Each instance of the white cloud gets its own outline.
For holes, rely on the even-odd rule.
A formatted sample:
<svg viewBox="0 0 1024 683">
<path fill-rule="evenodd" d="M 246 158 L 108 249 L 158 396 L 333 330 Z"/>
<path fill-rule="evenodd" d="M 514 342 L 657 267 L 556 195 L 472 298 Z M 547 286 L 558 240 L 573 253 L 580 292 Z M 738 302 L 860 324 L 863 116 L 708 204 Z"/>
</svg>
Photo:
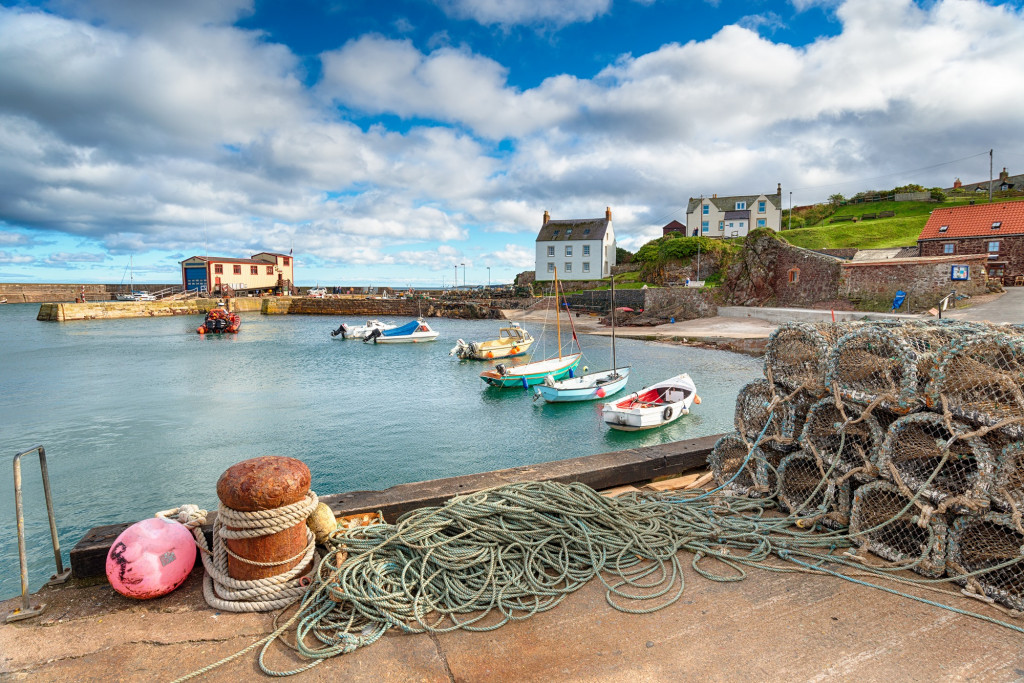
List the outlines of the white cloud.
<svg viewBox="0 0 1024 683">
<path fill-rule="evenodd" d="M 512 243 L 506 243 L 503 249 L 491 252 L 483 255 L 482 260 L 494 267 L 504 266 L 523 269 L 532 268 L 535 264 L 535 252 L 528 248 Z"/>
<path fill-rule="evenodd" d="M 610 9 L 613 0 L 433 0 L 437 5 L 450 16 L 460 19 L 471 19 L 483 25 L 497 25 L 508 26 L 524 24 L 551 24 L 557 26 L 562 26 L 578 22 L 589 22 L 599 16 L 606 14 Z"/>
<path fill-rule="evenodd" d="M 2 250 L 0 250 L 0 263 L 11 264 L 25 264 L 34 262 L 36 258 L 26 255 L 21 255 Z"/>
</svg>

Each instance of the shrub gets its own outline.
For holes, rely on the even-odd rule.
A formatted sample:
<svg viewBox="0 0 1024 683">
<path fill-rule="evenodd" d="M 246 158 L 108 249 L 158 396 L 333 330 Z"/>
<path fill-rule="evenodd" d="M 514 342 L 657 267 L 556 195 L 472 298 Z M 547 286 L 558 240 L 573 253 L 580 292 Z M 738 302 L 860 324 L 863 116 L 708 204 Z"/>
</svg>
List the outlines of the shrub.
<svg viewBox="0 0 1024 683">
<path fill-rule="evenodd" d="M 935 187 L 930 189 L 930 198 L 938 202 L 943 202 L 946 200 L 947 196 L 941 188 Z"/>
</svg>

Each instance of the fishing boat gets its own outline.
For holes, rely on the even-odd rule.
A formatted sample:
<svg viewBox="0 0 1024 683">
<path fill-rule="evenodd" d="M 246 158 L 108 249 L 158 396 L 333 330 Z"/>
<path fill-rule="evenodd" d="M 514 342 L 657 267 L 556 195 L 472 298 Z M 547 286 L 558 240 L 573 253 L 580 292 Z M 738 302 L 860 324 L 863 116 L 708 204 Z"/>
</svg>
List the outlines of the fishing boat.
<svg viewBox="0 0 1024 683">
<path fill-rule="evenodd" d="M 615 325 L 614 283 L 614 276 L 611 282 L 611 369 L 592 373 L 584 366 L 582 375 L 558 380 L 549 377 L 544 379 L 542 383 L 534 388 L 534 400 L 541 398 L 548 402 L 571 402 L 593 400 L 613 395 L 624 388 L 628 378 L 630 367 L 616 367 Z M 572 325 L 571 314 L 569 318 Z"/>
<path fill-rule="evenodd" d="M 365 344 L 370 342 L 382 344 L 405 343 L 414 343 L 435 341 L 439 335 L 438 331 L 434 330 L 421 318 L 401 326 L 386 330 L 376 328 L 368 333 L 363 340 Z"/>
<path fill-rule="evenodd" d="M 201 334 L 212 333 L 234 333 L 238 331 L 241 323 L 240 316 L 236 313 L 230 312 L 223 308 L 214 308 L 207 312 L 204 323 L 197 328 L 197 333 Z"/>
<path fill-rule="evenodd" d="M 499 363 L 492 369 L 483 372 L 479 375 L 488 385 L 500 387 L 513 387 L 520 386 L 524 388 L 541 383 L 549 377 L 553 380 L 558 380 L 568 376 L 572 376 L 580 361 L 582 355 L 579 351 L 579 343 L 574 330 L 573 339 L 577 345 L 577 353 L 562 355 L 560 327 L 560 311 L 558 301 L 558 285 L 556 268 L 554 278 L 555 302 L 558 356 L 539 361 L 510 366 Z"/>
<path fill-rule="evenodd" d="M 602 414 L 604 420 L 611 428 L 626 431 L 635 431 L 656 428 L 668 424 L 689 413 L 691 405 L 700 403 L 700 399 L 696 392 L 695 384 L 688 374 L 684 373 L 642 389 L 622 399 L 604 404 Z"/>
<path fill-rule="evenodd" d="M 346 340 L 358 339 L 361 340 L 374 329 L 379 329 L 383 331 L 394 329 L 397 325 L 390 323 L 384 323 L 378 320 L 373 319 L 360 326 L 350 326 L 343 322 L 336 330 L 331 332 L 332 338 L 340 338 Z"/>
<path fill-rule="evenodd" d="M 533 336 L 516 322 L 512 322 L 509 326 L 499 328 L 498 338 L 481 342 L 466 342 L 462 339 L 458 339 L 455 347 L 449 352 L 450 356 L 455 355 L 462 359 L 487 360 L 515 356 L 525 354 L 534 341 Z"/>
</svg>

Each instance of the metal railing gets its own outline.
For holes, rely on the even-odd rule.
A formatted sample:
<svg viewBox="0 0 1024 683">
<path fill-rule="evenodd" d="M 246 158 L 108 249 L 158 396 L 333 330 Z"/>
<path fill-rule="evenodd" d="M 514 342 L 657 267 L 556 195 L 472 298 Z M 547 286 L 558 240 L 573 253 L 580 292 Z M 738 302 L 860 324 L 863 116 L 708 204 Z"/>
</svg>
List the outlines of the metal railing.
<svg viewBox="0 0 1024 683">
<path fill-rule="evenodd" d="M 47 605 L 42 603 L 31 606 L 29 598 L 28 573 L 25 544 L 25 530 L 22 497 L 22 482 L 20 462 L 22 457 L 33 452 L 38 452 L 56 567 L 57 571 L 45 585 L 50 586 L 65 583 L 70 576 L 71 568 L 64 569 L 62 562 L 49 482 L 45 451 L 42 444 L 15 455 L 13 463 L 15 498 L 22 598 L 22 607 L 11 612 L 6 618 L 7 623 L 35 617 L 42 613 Z"/>
</svg>

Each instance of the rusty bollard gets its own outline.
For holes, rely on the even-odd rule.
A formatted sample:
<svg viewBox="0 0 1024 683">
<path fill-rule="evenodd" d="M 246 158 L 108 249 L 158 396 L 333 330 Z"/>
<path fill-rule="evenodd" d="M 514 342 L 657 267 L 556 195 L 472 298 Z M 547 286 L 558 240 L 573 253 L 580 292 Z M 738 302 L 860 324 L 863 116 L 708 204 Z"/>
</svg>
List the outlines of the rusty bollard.
<svg viewBox="0 0 1024 683">
<path fill-rule="evenodd" d="M 223 505 L 237 511 L 250 512 L 276 509 L 302 501 L 310 490 L 311 476 L 309 468 L 299 459 L 280 456 L 264 456 L 243 461 L 230 467 L 222 474 L 217 483 L 217 495 Z M 229 577 L 240 580 L 253 580 L 284 574 L 302 561 L 302 552 L 307 544 L 307 527 L 304 521 L 300 521 L 292 527 L 269 535 L 256 538 L 230 539 L 224 541 L 229 552 L 227 562 Z M 270 566 L 261 566 L 236 559 L 231 553 L 254 562 L 271 563 L 294 558 L 291 562 Z M 236 529 L 228 525 L 228 530 Z M 308 571 L 309 565 L 302 572 Z"/>
</svg>

